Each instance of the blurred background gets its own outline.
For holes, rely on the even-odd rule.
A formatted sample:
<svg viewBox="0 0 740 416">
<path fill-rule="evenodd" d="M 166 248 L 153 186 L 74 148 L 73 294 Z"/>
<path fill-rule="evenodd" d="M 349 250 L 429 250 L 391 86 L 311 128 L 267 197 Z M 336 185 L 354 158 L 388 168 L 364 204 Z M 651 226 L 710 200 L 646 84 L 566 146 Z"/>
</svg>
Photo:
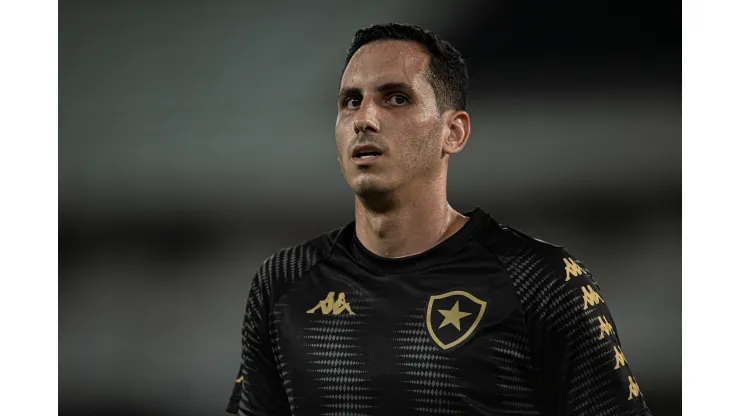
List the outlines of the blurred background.
<svg viewBox="0 0 740 416">
<path fill-rule="evenodd" d="M 355 30 L 375 23 L 406 22 L 429 28 L 456 46 L 468 60 L 471 79 L 469 97 L 472 131 L 468 147 L 451 161 L 449 202 L 464 213 L 480 206 L 502 223 L 563 246 L 584 261 L 599 282 L 616 320 L 626 357 L 655 415 L 681 414 L 681 5 L 641 1 L 425 1 L 417 0 L 248 2 L 78 1 L 59 1 L 59 402 L 63 415 L 222 415 L 239 365 L 243 309 L 251 278 L 263 260 L 278 249 L 299 243 L 353 220 L 353 196 L 341 177 L 334 146 L 335 98 L 343 60 Z"/>
</svg>

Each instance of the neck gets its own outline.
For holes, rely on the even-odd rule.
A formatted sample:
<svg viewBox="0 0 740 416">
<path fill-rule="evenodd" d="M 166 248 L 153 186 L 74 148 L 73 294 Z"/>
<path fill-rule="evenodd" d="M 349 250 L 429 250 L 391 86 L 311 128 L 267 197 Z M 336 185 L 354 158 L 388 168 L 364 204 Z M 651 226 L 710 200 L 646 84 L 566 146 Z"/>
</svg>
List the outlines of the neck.
<svg viewBox="0 0 740 416">
<path fill-rule="evenodd" d="M 386 202 L 379 204 L 374 201 L 363 201 L 360 197 L 355 197 L 355 213 L 356 233 L 359 240 L 368 250 L 379 256 L 393 258 L 409 256 L 423 252 L 433 247 L 458 231 L 464 225 L 468 218 L 454 210 L 447 201 L 445 185 L 424 187 L 423 191 L 414 193 L 399 191 L 390 196 L 384 196 Z M 374 207 L 383 206 L 382 211 Z"/>
</svg>

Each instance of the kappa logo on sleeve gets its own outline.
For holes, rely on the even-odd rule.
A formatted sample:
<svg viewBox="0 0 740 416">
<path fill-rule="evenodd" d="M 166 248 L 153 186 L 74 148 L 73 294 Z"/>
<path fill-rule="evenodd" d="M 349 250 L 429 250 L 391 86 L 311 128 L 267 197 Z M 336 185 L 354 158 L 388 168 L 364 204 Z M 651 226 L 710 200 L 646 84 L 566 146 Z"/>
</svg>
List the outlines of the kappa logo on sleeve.
<svg viewBox="0 0 740 416">
<path fill-rule="evenodd" d="M 593 307 L 601 302 L 604 302 L 600 295 L 589 285 L 581 287 L 583 294 L 584 306 L 584 310 L 588 309 L 589 306 Z"/>
<path fill-rule="evenodd" d="M 636 382 L 633 378 L 632 376 L 628 376 L 629 386 L 629 390 L 630 394 L 629 395 L 628 400 L 631 400 L 641 394 L 640 391 L 639 387 Z"/>
<path fill-rule="evenodd" d="M 616 364 L 614 369 L 617 369 L 626 365 L 626 360 L 624 355 L 620 348 L 618 346 L 614 346 Z"/>
<path fill-rule="evenodd" d="M 583 275 L 585 273 L 583 269 L 571 258 L 562 258 L 565 265 L 566 278 L 565 281 L 569 281 L 571 278 L 571 276 L 574 277 Z"/>
<path fill-rule="evenodd" d="M 613 335 L 614 331 L 612 326 L 606 318 L 604 315 L 598 317 L 598 320 L 600 324 L 599 329 L 600 327 L 600 335 L 599 340 L 603 339 L 607 335 Z"/>
</svg>

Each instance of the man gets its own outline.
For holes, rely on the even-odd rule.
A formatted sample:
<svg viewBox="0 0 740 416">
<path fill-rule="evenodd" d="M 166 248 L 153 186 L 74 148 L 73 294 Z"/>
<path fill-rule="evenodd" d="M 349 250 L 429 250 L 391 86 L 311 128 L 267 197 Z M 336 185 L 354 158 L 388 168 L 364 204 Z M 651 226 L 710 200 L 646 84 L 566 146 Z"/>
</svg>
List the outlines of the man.
<svg viewBox="0 0 740 416">
<path fill-rule="evenodd" d="M 228 410 L 239 415 L 400 415 L 404 414 L 485 415 L 650 415 L 621 347 L 614 322 L 598 286 L 584 265 L 563 248 L 540 241 L 499 223 L 479 208 L 463 215 L 452 208 L 445 197 L 449 158 L 463 149 L 470 134 L 470 119 L 466 111 L 467 68 L 452 45 L 417 27 L 389 23 L 358 31 L 349 50 L 340 86 L 335 134 L 340 168 L 355 197 L 355 222 L 300 245 L 279 251 L 264 262 L 252 282 L 244 317 L 242 361 Z"/>
</svg>

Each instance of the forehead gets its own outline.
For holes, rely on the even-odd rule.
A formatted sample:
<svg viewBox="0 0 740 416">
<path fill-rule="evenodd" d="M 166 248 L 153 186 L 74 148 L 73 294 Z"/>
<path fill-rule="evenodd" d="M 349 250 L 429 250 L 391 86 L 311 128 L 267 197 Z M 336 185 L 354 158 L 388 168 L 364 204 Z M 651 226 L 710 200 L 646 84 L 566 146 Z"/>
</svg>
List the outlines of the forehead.
<svg viewBox="0 0 740 416">
<path fill-rule="evenodd" d="M 411 41 L 391 40 L 371 42 L 361 47 L 353 56 L 347 66 L 341 80 L 341 87 L 368 88 L 390 82 L 407 83 L 415 89 L 423 89 L 432 87 L 427 82 L 424 72 L 430 59 L 423 46 Z"/>
</svg>

